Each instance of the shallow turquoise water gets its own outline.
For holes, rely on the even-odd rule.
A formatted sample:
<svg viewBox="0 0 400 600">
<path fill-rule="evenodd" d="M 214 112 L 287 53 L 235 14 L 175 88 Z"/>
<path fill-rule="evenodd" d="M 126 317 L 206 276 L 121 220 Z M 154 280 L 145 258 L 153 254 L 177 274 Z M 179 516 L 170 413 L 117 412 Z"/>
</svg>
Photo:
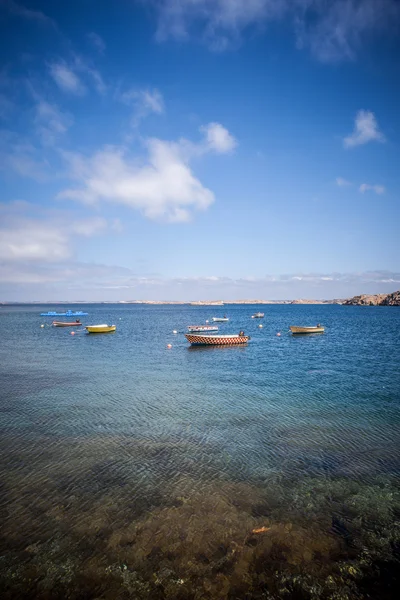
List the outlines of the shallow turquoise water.
<svg viewBox="0 0 400 600">
<path fill-rule="evenodd" d="M 365 307 L 281 305 L 265 306 L 263 320 L 251 320 L 256 306 L 194 307 L 186 306 L 88 305 L 84 323 L 116 323 L 118 332 L 108 335 L 87 335 L 83 331 L 49 327 L 52 318 L 40 317 L 40 312 L 54 309 L 47 306 L 1 307 L 0 316 L 2 342 L 0 351 L 1 437 L 2 516 L 6 524 L 1 553 L 6 556 L 5 581 L 11 598 L 30 587 L 23 577 L 22 588 L 15 591 L 9 580 L 17 565 L 35 564 L 33 598 L 57 584 L 44 583 L 39 565 L 47 564 L 50 544 L 70 543 L 78 522 L 108 502 L 118 507 L 118 516 L 103 516 L 98 529 L 82 531 L 80 536 L 94 543 L 87 554 L 112 564 L 121 562 L 121 550 L 109 556 L 96 537 L 101 531 L 107 537 L 138 519 L 150 521 L 156 507 L 169 507 L 172 498 L 214 493 L 224 485 L 245 485 L 250 499 L 259 493 L 277 497 L 276 506 L 264 511 L 264 518 L 296 521 L 305 517 L 293 491 L 309 486 L 307 494 L 332 492 L 332 486 L 345 484 L 338 504 L 348 502 L 348 488 L 353 483 L 361 487 L 363 499 L 389 485 L 391 494 L 397 492 L 400 469 L 400 309 L 393 307 Z M 188 324 L 199 324 L 226 313 L 231 321 L 220 325 L 221 334 L 244 330 L 253 338 L 246 347 L 190 348 L 183 335 Z M 296 337 L 288 333 L 289 324 L 310 325 L 320 322 L 326 327 L 326 334 Z M 316 512 L 308 517 L 322 528 L 332 523 L 332 510 L 325 495 Z M 191 574 L 192 587 L 185 597 L 224 597 L 204 590 Z M 80 553 L 63 549 L 56 564 Z M 179 597 L 177 590 L 169 593 L 165 583 L 162 597 Z M 390 525 L 393 529 L 398 514 L 390 507 Z M 25 523 L 26 535 L 17 533 L 19 519 Z M 129 597 L 145 597 L 145 591 L 136 589 Z M 359 505 L 357 517 L 373 509 Z M 39 547 L 33 559 L 25 547 Z M 227 495 L 234 506 L 237 487 Z M 334 518 L 346 518 L 336 506 Z M 108 583 L 102 582 L 102 593 L 107 597 Z M 129 572 L 140 573 L 139 567 L 127 566 Z M 258 516 L 254 506 L 245 513 Z M 159 597 L 152 587 L 148 597 Z M 66 589 L 75 585 L 72 575 Z M 58 521 L 53 513 L 61 511 Z"/>
</svg>

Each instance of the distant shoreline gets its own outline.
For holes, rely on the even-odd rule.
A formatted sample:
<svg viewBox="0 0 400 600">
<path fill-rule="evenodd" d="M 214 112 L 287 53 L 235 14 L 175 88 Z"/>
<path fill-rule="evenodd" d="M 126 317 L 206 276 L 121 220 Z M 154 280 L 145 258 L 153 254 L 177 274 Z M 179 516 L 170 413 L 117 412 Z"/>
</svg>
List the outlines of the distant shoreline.
<svg viewBox="0 0 400 600">
<path fill-rule="evenodd" d="M 81 300 L 67 301 L 61 300 L 55 301 L 42 301 L 20 302 L 5 301 L 0 302 L 0 306 L 23 305 L 64 305 L 91 304 L 138 305 L 174 305 L 203 306 L 217 307 L 233 305 L 278 305 L 286 304 L 309 305 L 334 304 L 338 305 L 383 306 L 400 306 L 400 291 L 387 294 L 380 294 L 370 295 L 366 294 L 344 299 L 318 300 L 312 299 L 278 300 L 265 300 L 255 299 L 249 300 L 245 299 L 224 301 L 220 300 L 196 301 L 162 301 L 152 300 L 86 301 Z"/>
</svg>

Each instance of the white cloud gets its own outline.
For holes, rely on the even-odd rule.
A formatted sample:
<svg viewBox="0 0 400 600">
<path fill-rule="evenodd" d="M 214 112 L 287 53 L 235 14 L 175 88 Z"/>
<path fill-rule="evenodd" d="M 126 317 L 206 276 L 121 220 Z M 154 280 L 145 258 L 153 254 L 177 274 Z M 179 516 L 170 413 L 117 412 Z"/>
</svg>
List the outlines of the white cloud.
<svg viewBox="0 0 400 600">
<path fill-rule="evenodd" d="M 361 110 L 356 115 L 354 132 L 352 134 L 344 138 L 343 143 L 345 147 L 349 148 L 365 144 L 371 141 L 385 142 L 385 137 L 380 131 L 374 114 L 371 111 Z"/>
<path fill-rule="evenodd" d="M 200 128 L 200 129 L 205 135 L 209 148 L 219 153 L 226 153 L 230 152 L 237 146 L 237 142 L 235 138 L 230 134 L 228 130 L 218 123 L 213 122 L 207 125 Z"/>
<path fill-rule="evenodd" d="M 29 214 L 33 209 L 32 205 L 24 203 L 15 205 L 0 205 L 0 212 L 2 219 L 0 230 L 0 261 L 11 262 L 42 262 L 49 263 L 62 261 L 70 258 L 73 254 L 71 239 L 75 236 L 81 236 L 90 237 L 104 230 L 107 226 L 105 219 L 98 217 L 78 220 L 68 219 L 64 216 L 47 215 L 40 212 L 34 216 Z"/>
<path fill-rule="evenodd" d="M 164 278 L 158 275 L 137 275 L 132 270 L 115 266 L 95 265 L 75 262 L 68 257 L 58 262 L 26 261 L 0 262 L 0 280 L 2 284 L 2 299 L 32 300 L 32 297 L 45 300 L 62 298 L 66 300 L 72 300 L 77 298 L 89 300 L 165 300 L 232 299 L 237 300 L 241 298 L 267 299 L 322 298 L 345 298 L 361 293 L 392 292 L 400 281 L 400 273 L 384 271 L 353 273 L 306 274 L 258 277 L 247 276 L 234 278 L 221 276 L 187 277 Z"/>
<path fill-rule="evenodd" d="M 87 37 L 92 46 L 97 50 L 99 54 L 103 55 L 106 49 L 106 45 L 104 41 L 100 35 L 94 32 L 88 32 Z"/>
<path fill-rule="evenodd" d="M 391 30 L 395 21 L 399 18 L 399 7 L 396 0 L 299 0 L 286 3 L 291 11 L 295 5 L 297 12 L 295 16 L 297 43 L 298 48 L 309 47 L 313 55 L 323 62 L 336 62 L 342 60 L 354 60 L 360 47 L 364 40 L 368 40 L 372 34 L 378 34 Z"/>
<path fill-rule="evenodd" d="M 336 182 L 337 186 L 342 187 L 350 186 L 352 185 L 351 182 L 341 177 L 337 177 L 336 180 Z"/>
<path fill-rule="evenodd" d="M 133 107 L 133 113 L 131 123 L 133 127 L 137 127 L 140 124 L 141 120 L 153 113 L 158 114 L 163 114 L 165 109 L 164 100 L 162 94 L 156 89 L 151 90 L 147 89 L 130 89 L 119 95 L 119 100 L 128 106 Z"/>
<path fill-rule="evenodd" d="M 64 61 L 56 62 L 49 65 L 50 73 L 56 83 L 61 90 L 79 96 L 84 95 L 87 91 L 87 86 L 93 86 L 99 94 L 104 94 L 107 88 L 99 71 L 94 68 L 79 56 L 74 56 L 73 62 L 67 65 Z M 85 80 L 86 86 L 81 80 L 77 73 Z"/>
<path fill-rule="evenodd" d="M 186 39 L 197 36 L 200 29 L 202 38 L 211 49 L 221 51 L 239 42 L 244 31 L 250 27 L 260 30 L 273 21 L 284 19 L 292 25 L 295 31 L 298 48 L 308 47 L 319 60 L 326 62 L 355 58 L 357 51 L 364 41 L 374 33 L 395 30 L 394 24 L 398 18 L 400 13 L 397 0 L 152 0 L 158 11 L 157 40 L 162 41 L 169 38 Z"/>
<path fill-rule="evenodd" d="M 82 95 L 86 92 L 86 88 L 82 83 L 79 78 L 73 70 L 62 63 L 52 63 L 49 67 L 51 75 L 58 86 L 61 90 L 77 95 Z"/>
<path fill-rule="evenodd" d="M 148 158 L 144 161 L 130 155 L 125 148 L 108 146 L 88 158 L 74 153 L 63 154 L 70 168 L 70 177 L 80 183 L 79 187 L 67 189 L 59 194 L 59 198 L 68 198 L 91 204 L 103 201 L 122 204 L 141 211 L 148 218 L 176 222 L 189 220 L 193 210 L 205 210 L 214 202 L 214 194 L 195 177 L 190 167 L 190 161 L 193 157 L 212 151 L 225 152 L 231 149 L 232 143 L 227 141 L 233 137 L 220 125 L 225 134 L 210 143 L 207 139 L 196 144 L 184 139 L 174 143 L 154 138 L 149 139 L 145 142 Z"/>
<path fill-rule="evenodd" d="M 71 115 L 63 112 L 55 105 L 53 105 L 43 100 L 39 100 L 36 106 L 36 113 L 35 122 L 38 133 L 44 144 L 49 145 L 54 144 L 58 137 L 66 132 L 73 123 L 73 119 Z"/>
<path fill-rule="evenodd" d="M 374 191 L 375 193 L 380 195 L 385 193 L 386 189 L 383 185 L 371 185 L 364 183 L 360 185 L 359 190 L 361 193 L 365 193 L 367 191 Z"/>
</svg>

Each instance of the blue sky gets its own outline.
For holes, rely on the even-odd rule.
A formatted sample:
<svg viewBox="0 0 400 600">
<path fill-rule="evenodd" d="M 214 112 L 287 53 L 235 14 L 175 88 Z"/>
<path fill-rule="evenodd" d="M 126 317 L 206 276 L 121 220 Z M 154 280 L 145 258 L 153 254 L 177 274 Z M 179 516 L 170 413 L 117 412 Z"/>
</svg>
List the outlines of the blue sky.
<svg viewBox="0 0 400 600">
<path fill-rule="evenodd" d="M 261 298 L 266 299 L 343 297 L 359 293 L 389 292 L 400 288 L 399 254 L 396 250 L 399 224 L 400 46 L 398 35 L 400 4 L 395 0 L 122 0 L 84 0 L 73 2 L 0 0 L 0 301 L 167 299 L 171 300 Z"/>
</svg>

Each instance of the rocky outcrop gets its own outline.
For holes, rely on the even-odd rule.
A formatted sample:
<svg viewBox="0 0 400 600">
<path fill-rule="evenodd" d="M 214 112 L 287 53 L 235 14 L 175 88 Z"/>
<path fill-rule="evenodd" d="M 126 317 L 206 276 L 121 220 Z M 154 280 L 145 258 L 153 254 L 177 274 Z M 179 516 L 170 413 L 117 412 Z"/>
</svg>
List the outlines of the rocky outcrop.
<svg viewBox="0 0 400 600">
<path fill-rule="evenodd" d="M 400 291 L 397 291 L 390 294 L 381 294 L 371 295 L 365 294 L 361 295 L 348 299 L 343 302 L 344 305 L 352 305 L 375 306 L 382 306 L 386 305 L 391 306 L 400 306 Z"/>
<path fill-rule="evenodd" d="M 400 291 L 397 291 L 387 295 L 385 299 L 381 302 L 381 305 L 396 306 L 400 306 Z"/>
</svg>

